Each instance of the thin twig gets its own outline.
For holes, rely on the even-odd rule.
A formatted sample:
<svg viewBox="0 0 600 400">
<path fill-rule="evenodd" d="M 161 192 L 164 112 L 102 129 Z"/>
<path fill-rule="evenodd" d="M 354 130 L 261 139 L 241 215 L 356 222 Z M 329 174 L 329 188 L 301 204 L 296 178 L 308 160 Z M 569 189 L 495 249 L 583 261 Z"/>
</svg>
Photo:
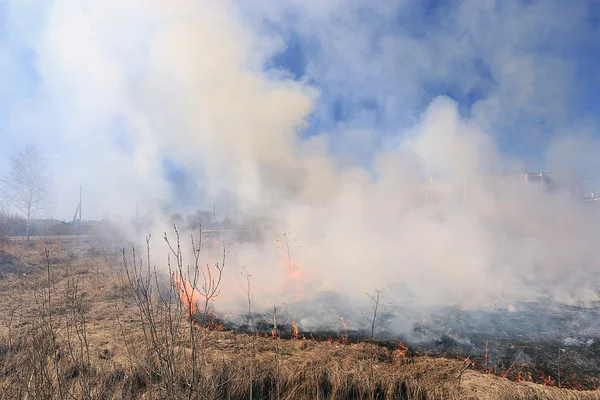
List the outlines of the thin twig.
<svg viewBox="0 0 600 400">
<path fill-rule="evenodd" d="M 524 350 L 526 346 L 523 346 L 519 353 L 517 355 L 515 359 L 503 376 L 503 377 L 507 377 L 509 372 L 512 368 L 518 359 L 521 354 Z"/>
<path fill-rule="evenodd" d="M 470 356 L 468 356 L 465 360 L 467 363 L 462 369 L 457 376 L 458 381 L 458 385 L 460 388 L 461 378 L 463 373 L 469 368 L 473 365 L 473 363 L 470 359 Z"/>
<path fill-rule="evenodd" d="M 565 351 L 559 348 L 558 349 L 558 387 L 561 388 L 561 351 Z"/>
<path fill-rule="evenodd" d="M 488 372 L 488 339 L 486 339 L 485 346 L 485 370 L 487 374 Z"/>
</svg>

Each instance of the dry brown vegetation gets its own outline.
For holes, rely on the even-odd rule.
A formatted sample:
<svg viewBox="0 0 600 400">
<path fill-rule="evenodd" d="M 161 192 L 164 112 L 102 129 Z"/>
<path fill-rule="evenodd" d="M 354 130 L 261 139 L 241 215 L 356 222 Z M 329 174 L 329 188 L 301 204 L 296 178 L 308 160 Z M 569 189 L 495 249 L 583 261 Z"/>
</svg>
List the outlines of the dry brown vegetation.
<svg viewBox="0 0 600 400">
<path fill-rule="evenodd" d="M 0 252 L 0 314 L 0 399 L 369 399 L 600 399 L 600 392 L 579 392 L 523 382 L 515 383 L 502 378 L 465 369 L 465 362 L 447 359 L 405 356 L 402 352 L 368 343 L 347 345 L 307 340 L 284 340 L 226 332 L 211 331 L 190 323 L 180 302 L 164 296 L 139 274 L 139 280 L 128 278 L 123 265 L 113 253 L 99 252 L 95 244 L 56 243 L 8 244 Z M 148 304 L 140 304 L 140 299 L 148 299 Z M 138 296 L 132 295 L 132 288 L 138 291 Z M 175 271 L 178 263 L 172 262 Z"/>
</svg>

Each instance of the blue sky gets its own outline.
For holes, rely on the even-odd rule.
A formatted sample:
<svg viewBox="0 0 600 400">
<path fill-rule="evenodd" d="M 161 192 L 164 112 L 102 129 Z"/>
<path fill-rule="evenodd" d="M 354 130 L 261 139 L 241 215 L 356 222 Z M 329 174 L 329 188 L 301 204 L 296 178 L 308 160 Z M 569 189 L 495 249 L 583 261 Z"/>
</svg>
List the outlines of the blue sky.
<svg viewBox="0 0 600 400">
<path fill-rule="evenodd" d="M 600 3 L 591 0 L 572 2 L 557 0 L 535 1 L 472 0 L 458 1 L 383 0 L 375 2 L 362 0 L 301 1 L 237 0 L 229 4 L 246 28 L 276 44 L 261 64 L 265 75 L 277 73 L 319 90 L 319 96 L 307 126 L 299 133 L 306 138 L 327 133 L 332 139 L 331 152 L 357 154 L 367 165 L 378 151 L 402 143 L 406 131 L 416 124 L 431 101 L 442 94 L 456 100 L 462 116 L 474 121 L 494 137 L 504 153 L 522 160 L 529 168 L 542 168 L 548 149 L 558 139 L 579 136 L 594 139 L 598 137 L 600 79 L 597 72 L 600 65 Z M 122 153 L 132 152 L 132 141 L 120 126 L 118 114 L 95 126 L 99 130 L 84 141 L 69 131 L 71 124 L 58 103 L 65 101 L 76 104 L 78 100 L 61 89 L 69 82 L 53 78 L 52 67 L 45 61 L 54 49 L 40 47 L 39 42 L 56 10 L 67 10 L 70 2 L 55 0 L 39 8 L 34 1 L 0 0 L 0 172 L 6 173 L 6 158 L 30 142 L 38 143 L 48 158 L 56 179 L 64 186 L 56 193 L 54 214 L 66 218 L 77 192 L 78 183 L 87 177 L 84 172 L 77 174 L 77 163 L 89 157 L 87 151 L 112 143 Z M 163 174 L 180 187 L 192 187 L 188 176 L 164 153 Z M 119 46 L 136 50 L 145 44 L 134 37 Z M 353 139 L 353 131 L 369 136 L 369 145 Z M 586 173 L 599 175 L 594 162 L 584 162 Z M 134 77 L 139 60 L 127 72 Z M 64 170 L 74 173 L 63 178 Z"/>
<path fill-rule="evenodd" d="M 473 116 L 473 106 L 479 102 L 506 95 L 496 111 L 507 115 L 494 121 L 491 127 L 506 151 L 535 155 L 549 138 L 578 123 L 597 125 L 597 115 L 599 80 L 596 73 L 600 60 L 600 33 L 598 22 L 600 8 L 597 2 L 528 1 L 462 2 L 454 1 L 382 2 L 382 9 L 372 8 L 369 3 L 350 1 L 354 8 L 333 7 L 316 16 L 310 14 L 299 2 L 289 7 L 269 28 L 278 31 L 286 41 L 286 47 L 272 59 L 271 66 L 288 70 L 298 79 L 307 79 L 322 88 L 322 98 L 313 117 L 310 132 L 331 129 L 339 123 L 376 127 L 392 134 L 412 123 L 434 97 L 445 94 L 458 102 L 462 115 Z M 512 106 L 510 97 L 521 91 L 532 90 L 521 109 Z M 340 26 L 340 38 L 334 38 L 314 27 L 333 26 Z M 502 69 L 515 60 L 523 63 L 504 77 Z M 362 39 L 357 42 L 342 35 L 350 28 Z M 531 89 L 518 86 L 520 75 L 526 75 Z M 390 40 L 398 42 L 386 50 L 381 49 Z M 424 57 L 419 62 L 404 57 Z M 385 109 L 389 103 L 403 106 Z M 335 46 L 327 41 L 340 40 Z"/>
</svg>

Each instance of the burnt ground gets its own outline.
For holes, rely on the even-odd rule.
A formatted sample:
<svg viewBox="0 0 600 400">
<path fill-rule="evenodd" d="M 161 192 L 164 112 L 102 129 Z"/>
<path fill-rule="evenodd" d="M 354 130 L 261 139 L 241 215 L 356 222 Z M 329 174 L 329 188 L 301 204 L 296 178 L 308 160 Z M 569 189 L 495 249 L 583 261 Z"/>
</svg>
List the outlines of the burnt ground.
<svg viewBox="0 0 600 400">
<path fill-rule="evenodd" d="M 41 271 L 46 271 L 45 263 L 48 261 L 44 259 L 36 259 L 34 260 L 18 257 L 4 250 L 0 250 L 0 280 L 4 280 L 10 277 L 23 276 Z M 49 261 L 51 265 L 55 265 L 74 261 L 78 257 L 77 253 L 73 251 L 69 251 L 59 257 L 52 253 L 50 255 Z M 29 244 L 28 247 L 33 248 L 34 244 Z"/>
<path fill-rule="evenodd" d="M 399 314 L 381 313 L 375 343 L 390 348 L 396 348 L 406 345 L 408 354 L 417 355 L 439 356 L 464 360 L 467 356 L 475 363 L 472 368 L 517 381 L 528 381 L 566 388 L 595 390 L 600 387 L 600 309 L 545 303 L 522 303 L 515 306 L 515 310 L 475 311 L 451 309 L 440 310 L 425 322 L 413 323 L 411 331 L 396 335 L 392 333 L 395 320 Z M 371 332 L 367 329 L 304 329 L 302 325 L 297 325 L 297 332 L 286 314 L 279 316 L 277 334 L 283 339 L 293 339 L 323 341 L 352 344 L 371 340 Z M 253 331 L 264 336 L 273 335 L 272 314 L 253 315 Z M 213 319 L 213 328 L 250 332 L 249 325 Z"/>
<path fill-rule="evenodd" d="M 289 390 L 285 399 L 325 398 L 322 392 L 327 387 L 339 395 L 330 398 L 360 398 L 359 393 L 380 393 L 378 388 L 395 391 L 399 386 L 401 398 L 498 399 L 544 398 L 549 399 L 600 399 L 600 392 L 573 392 L 525 382 L 516 384 L 498 376 L 514 362 L 507 375 L 511 380 L 527 380 L 529 371 L 533 381 L 557 384 L 557 344 L 564 350 L 562 361 L 562 387 L 597 388 L 596 321 L 598 316 L 595 310 L 538 303 L 517 305 L 515 313 L 504 310 L 482 312 L 447 309 L 435 313 L 427 312 L 428 319 L 419 323 L 400 307 L 383 307 L 377 323 L 375 346 L 367 343 L 350 344 L 369 341 L 370 329 L 354 329 L 358 308 L 352 316 L 347 301 L 324 293 L 320 299 L 310 299 L 310 305 L 304 308 L 299 304 L 278 306 L 278 331 L 283 341 L 227 332 L 206 332 L 201 335 L 203 354 L 201 366 L 210 374 L 206 379 L 218 389 L 227 384 L 227 393 L 243 393 L 230 398 L 245 399 L 245 382 L 273 388 L 273 382 L 279 382 Z M 148 371 L 155 367 L 152 345 L 142 331 L 138 309 L 130 299 L 130 288 L 100 253 L 58 247 L 51 249 L 53 315 L 69 329 L 76 329 L 79 319 L 67 318 L 72 309 L 85 314 L 85 331 L 91 348 L 82 347 L 77 335 L 61 329 L 63 348 L 57 352 L 54 346 L 40 346 L 40 329 L 52 325 L 36 323 L 45 320 L 44 300 L 36 297 L 36 292 L 47 285 L 43 244 L 35 248 L 15 246 L 14 252 L 27 276 L 15 274 L 16 259 L 5 256 L 6 279 L 0 280 L 2 315 L 0 334 L 21 339 L 19 346 L 0 348 L 0 398 L 21 398 L 23 393 L 30 393 L 30 398 L 59 398 L 44 395 L 44 381 L 35 386 L 29 384 L 44 361 L 43 369 L 52 372 L 56 367 L 55 357 L 61 355 L 62 371 L 78 371 L 78 376 L 68 373 L 61 382 L 76 393 L 73 398 L 97 397 L 126 398 L 148 398 L 167 385 Z M 457 384 L 458 375 L 465 363 L 458 360 L 410 355 L 430 354 L 462 359 L 469 355 L 479 370 L 485 369 L 485 340 L 488 340 L 488 374 L 467 370 Z M 254 328 L 263 335 L 271 336 L 273 314 L 268 311 L 262 315 L 254 314 Z M 250 331 L 240 317 L 237 322 L 213 320 L 213 329 Z M 183 382 L 189 377 L 189 362 L 178 363 L 178 381 Z M 73 282 L 78 282 L 80 302 L 72 302 Z M 73 349 L 89 356 L 93 367 L 87 367 Z M 98 395 L 86 396 L 76 391 L 85 389 L 89 383 Z M 187 358 L 190 342 L 185 342 L 180 355 Z M 9 324 L 15 311 L 19 314 L 19 324 Z M 344 330 L 339 326 L 343 315 L 349 325 Z M 297 335 L 291 322 L 299 323 Z M 400 342 L 407 344 L 408 350 L 401 347 Z M 55 394 L 60 392 L 50 383 Z M 390 351 L 382 347 L 403 351 Z"/>
<path fill-rule="evenodd" d="M 18 259 L 18 258 L 0 249 L 0 279 L 5 279 L 8 275 L 12 275 L 20 273 L 22 267 L 22 263 Z"/>
<path fill-rule="evenodd" d="M 600 387 L 600 309 L 579 307 L 548 303 L 522 303 L 517 305 L 516 310 L 512 312 L 501 310 L 485 312 L 449 310 L 440 313 L 436 316 L 437 324 L 415 326 L 415 333 L 438 338 L 415 343 L 414 347 L 417 352 L 430 355 L 465 356 L 469 355 L 475 359 L 478 368 L 502 375 L 514 380 L 530 380 L 536 382 L 581 389 L 592 389 Z"/>
</svg>

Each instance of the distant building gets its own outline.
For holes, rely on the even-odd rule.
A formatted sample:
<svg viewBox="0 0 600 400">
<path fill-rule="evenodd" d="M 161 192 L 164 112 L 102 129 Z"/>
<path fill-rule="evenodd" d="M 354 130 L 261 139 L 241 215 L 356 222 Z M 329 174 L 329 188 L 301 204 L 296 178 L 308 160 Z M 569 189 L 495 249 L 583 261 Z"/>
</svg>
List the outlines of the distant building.
<svg viewBox="0 0 600 400">
<path fill-rule="evenodd" d="M 525 183 L 528 185 L 542 185 L 546 190 L 550 191 L 554 191 L 556 188 L 556 184 L 555 180 L 548 175 L 542 172 L 537 173 L 525 173 Z"/>
<path fill-rule="evenodd" d="M 590 195 L 591 196 L 584 197 L 584 201 L 587 202 L 593 202 L 600 201 L 600 196 L 597 196 L 595 193 L 595 189 L 592 189 Z"/>
<path fill-rule="evenodd" d="M 450 196 L 467 201 L 470 192 L 469 187 L 473 183 L 476 187 L 478 182 L 486 187 L 486 190 L 499 193 L 510 188 L 516 188 L 522 185 L 534 187 L 550 193 L 557 190 L 557 186 L 572 189 L 570 183 L 566 186 L 567 182 L 561 181 L 558 183 L 554 176 L 550 174 L 542 172 L 530 172 L 528 173 L 513 173 L 481 174 L 476 178 L 471 180 L 466 178 L 461 182 L 459 181 L 452 184 L 447 183 L 438 175 L 428 176 L 425 182 L 425 203 L 431 203 Z"/>
</svg>

